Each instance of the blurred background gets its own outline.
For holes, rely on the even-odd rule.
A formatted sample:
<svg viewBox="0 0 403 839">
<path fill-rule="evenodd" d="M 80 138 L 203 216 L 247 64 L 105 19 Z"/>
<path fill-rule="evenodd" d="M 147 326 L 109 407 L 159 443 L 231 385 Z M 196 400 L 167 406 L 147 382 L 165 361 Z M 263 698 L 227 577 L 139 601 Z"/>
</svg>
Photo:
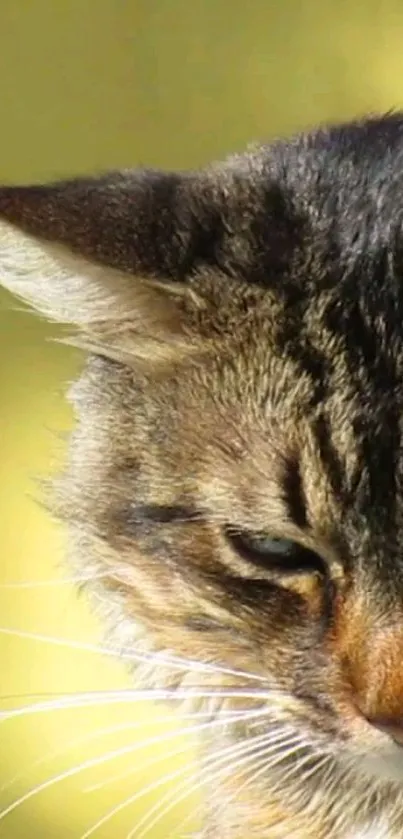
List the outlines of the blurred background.
<svg viewBox="0 0 403 839">
<path fill-rule="evenodd" d="M 0 0 L 0 181 L 34 181 L 116 167 L 143 164 L 172 168 L 196 166 L 243 147 L 247 142 L 293 131 L 318 122 L 403 106 L 403 6 L 400 0 L 366 0 L 365 4 L 338 0 L 247 0 L 57 0 Z M 67 839 L 126 837 L 137 824 L 137 836 L 179 838 L 198 823 L 197 789 L 188 798 L 175 791 L 184 776 L 191 780 L 194 739 L 166 708 L 132 703 L 106 704 L 101 692 L 129 688 L 130 682 L 123 665 L 97 653 L 102 630 L 83 599 L 77 598 L 72 584 L 65 583 L 59 566 L 63 553 L 63 535 L 35 501 L 37 477 L 46 474 L 63 458 L 63 436 L 72 422 L 62 391 L 80 368 L 80 353 L 50 341 L 58 331 L 19 309 L 10 295 L 0 294 L 0 547 L 0 713 L 59 696 L 94 691 L 92 704 L 86 707 L 18 714 L 0 720 L 0 838 L 33 837 Z"/>
</svg>

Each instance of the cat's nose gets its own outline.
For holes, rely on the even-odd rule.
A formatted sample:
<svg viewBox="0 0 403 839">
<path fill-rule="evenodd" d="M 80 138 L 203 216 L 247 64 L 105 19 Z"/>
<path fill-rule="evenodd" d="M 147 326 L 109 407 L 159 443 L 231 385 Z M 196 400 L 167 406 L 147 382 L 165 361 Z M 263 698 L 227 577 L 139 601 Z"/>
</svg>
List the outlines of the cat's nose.
<svg viewBox="0 0 403 839">
<path fill-rule="evenodd" d="M 403 747 L 403 716 L 401 720 L 389 720 L 384 718 L 373 716 L 375 717 L 367 717 L 369 723 L 383 733 L 387 734 L 390 738 L 394 740 L 396 744 Z"/>
<path fill-rule="evenodd" d="M 334 647 L 350 698 L 365 720 L 395 743 L 403 748 L 403 600 L 401 596 L 396 604 L 391 602 L 377 606 L 375 598 L 372 610 L 369 606 L 370 594 L 367 601 L 361 594 L 355 601 L 353 588 L 344 601 L 336 602 L 336 614 L 334 628 Z"/>
</svg>

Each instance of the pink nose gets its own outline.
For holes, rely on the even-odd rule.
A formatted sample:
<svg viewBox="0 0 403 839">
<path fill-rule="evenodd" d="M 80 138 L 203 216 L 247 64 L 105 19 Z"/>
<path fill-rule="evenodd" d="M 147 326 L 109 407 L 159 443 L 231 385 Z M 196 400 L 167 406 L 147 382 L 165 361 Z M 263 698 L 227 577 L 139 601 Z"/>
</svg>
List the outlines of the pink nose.
<svg viewBox="0 0 403 839">
<path fill-rule="evenodd" d="M 369 723 L 383 733 L 387 734 L 391 738 L 400 746 L 403 746 L 403 717 L 401 721 L 394 721 L 383 718 L 372 717 L 367 717 Z"/>
</svg>

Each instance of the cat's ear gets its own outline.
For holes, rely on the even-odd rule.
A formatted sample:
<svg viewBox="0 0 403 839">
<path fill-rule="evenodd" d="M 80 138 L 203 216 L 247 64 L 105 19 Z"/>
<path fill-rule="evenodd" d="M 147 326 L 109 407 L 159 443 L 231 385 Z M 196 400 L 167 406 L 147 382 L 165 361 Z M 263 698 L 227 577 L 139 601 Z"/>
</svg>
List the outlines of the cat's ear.
<svg viewBox="0 0 403 839">
<path fill-rule="evenodd" d="M 100 178 L 78 179 L 31 187 L 0 187 L 0 283 L 51 319 L 84 326 L 92 322 L 118 319 L 120 314 L 149 310 L 151 300 L 156 311 L 165 308 L 167 319 L 175 294 L 179 292 L 194 259 L 191 253 L 199 241 L 195 227 L 200 230 L 201 216 L 191 212 L 189 204 L 188 176 L 137 170 L 129 172 L 111 173 Z M 161 279 L 160 289 L 143 281 L 145 277 Z"/>
<path fill-rule="evenodd" d="M 298 227 L 290 222 L 288 205 L 265 163 L 269 151 L 258 150 L 214 165 L 198 172 L 168 173 L 151 170 L 131 170 L 34 186 L 0 187 L 0 283 L 51 319 L 84 327 L 90 324 L 134 318 L 139 325 L 144 318 L 144 331 L 153 323 L 154 334 L 159 326 L 172 329 L 175 322 L 181 332 L 186 305 L 178 305 L 179 296 L 191 297 L 189 280 L 196 274 L 214 272 L 229 280 L 265 285 L 285 272 Z M 204 283 L 197 283 L 198 294 Z"/>
<path fill-rule="evenodd" d="M 280 187 L 272 182 L 269 170 L 263 165 L 268 152 L 256 152 L 234 157 L 197 172 L 175 173 L 138 169 L 110 173 L 99 177 L 74 179 L 36 186 L 0 187 L 0 283 L 53 319 L 81 324 L 112 314 L 121 301 L 131 300 L 140 276 L 180 285 L 199 269 L 212 267 L 230 277 L 241 277 L 244 281 L 265 284 L 269 277 L 283 271 L 288 258 L 287 249 L 293 231 Z"/>
</svg>

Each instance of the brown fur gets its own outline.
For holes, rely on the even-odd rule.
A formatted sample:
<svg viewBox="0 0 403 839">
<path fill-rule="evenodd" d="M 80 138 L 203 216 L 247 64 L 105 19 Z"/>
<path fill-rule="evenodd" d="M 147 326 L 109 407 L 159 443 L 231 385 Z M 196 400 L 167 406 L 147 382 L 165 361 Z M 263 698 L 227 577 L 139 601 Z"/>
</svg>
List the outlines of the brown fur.
<svg viewBox="0 0 403 839">
<path fill-rule="evenodd" d="M 403 833 L 403 758 L 391 738 L 399 739 L 403 715 L 403 603 L 400 420 L 403 403 L 403 306 L 400 288 L 401 245 L 393 211 L 396 185 L 387 166 L 396 158 L 396 178 L 403 179 L 402 119 L 391 117 L 304 135 L 285 144 L 259 148 L 202 172 L 183 175 L 136 172 L 40 187 L 0 189 L 0 281 L 48 316 L 77 326 L 76 343 L 87 351 L 86 369 L 70 394 L 77 420 L 65 473 L 55 487 L 54 507 L 69 529 L 71 562 L 81 570 L 104 575 L 87 586 L 98 604 L 101 600 L 115 647 L 145 653 L 149 662 L 136 670 L 139 685 L 171 690 L 203 686 L 206 696 L 198 701 L 218 716 L 230 707 L 264 711 L 257 731 L 274 737 L 293 732 L 294 743 L 281 747 L 268 767 L 253 779 L 253 762 L 242 764 L 242 752 L 207 783 L 204 839 L 355 839 L 369 826 L 391 839 Z M 298 562 L 292 569 L 270 554 L 255 562 L 237 549 L 231 532 L 266 534 L 298 543 Z M 248 744 L 255 731 L 250 721 L 226 726 L 223 717 L 221 745 Z M 160 653 L 215 668 L 207 671 L 158 663 Z M 216 734 L 205 742 L 205 757 L 217 747 Z M 377 760 L 385 763 L 385 774 L 378 773 Z"/>
</svg>

